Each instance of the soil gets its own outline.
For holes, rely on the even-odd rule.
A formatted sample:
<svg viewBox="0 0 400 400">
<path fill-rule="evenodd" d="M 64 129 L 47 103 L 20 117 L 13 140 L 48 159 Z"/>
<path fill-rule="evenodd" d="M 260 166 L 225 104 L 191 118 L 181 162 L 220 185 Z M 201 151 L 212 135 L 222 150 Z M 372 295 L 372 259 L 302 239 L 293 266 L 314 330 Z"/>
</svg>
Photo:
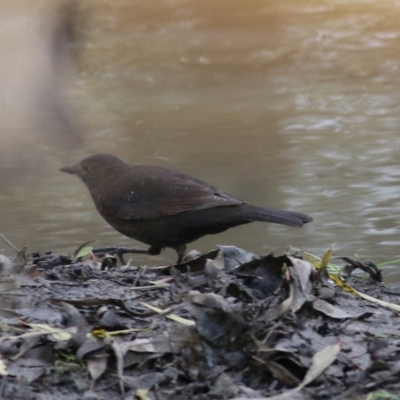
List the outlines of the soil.
<svg viewBox="0 0 400 400">
<path fill-rule="evenodd" d="M 12 260 L 0 255 L 1 278 L 0 283 L 0 399 L 112 400 L 263 399 L 400 399 L 400 338 L 399 293 L 382 284 L 380 271 L 373 264 L 344 259 L 341 275 L 330 273 L 320 262 L 299 254 L 257 256 L 235 247 L 223 246 L 206 254 L 190 254 L 184 263 L 166 267 L 134 266 L 134 260 L 117 262 L 117 249 L 80 249 L 75 256 L 20 253 Z M 372 301 L 361 297 L 360 293 L 372 296 Z"/>
</svg>

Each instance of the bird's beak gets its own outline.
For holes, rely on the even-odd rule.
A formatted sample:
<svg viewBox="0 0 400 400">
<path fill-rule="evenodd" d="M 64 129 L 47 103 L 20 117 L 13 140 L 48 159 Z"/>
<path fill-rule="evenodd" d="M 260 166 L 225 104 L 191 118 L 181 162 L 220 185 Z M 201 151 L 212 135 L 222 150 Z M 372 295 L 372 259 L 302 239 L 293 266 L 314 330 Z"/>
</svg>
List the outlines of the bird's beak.
<svg viewBox="0 0 400 400">
<path fill-rule="evenodd" d="M 73 164 L 75 165 L 71 165 L 63 167 L 59 170 L 62 172 L 68 173 L 69 174 L 78 175 L 79 169 L 79 164 Z"/>
</svg>

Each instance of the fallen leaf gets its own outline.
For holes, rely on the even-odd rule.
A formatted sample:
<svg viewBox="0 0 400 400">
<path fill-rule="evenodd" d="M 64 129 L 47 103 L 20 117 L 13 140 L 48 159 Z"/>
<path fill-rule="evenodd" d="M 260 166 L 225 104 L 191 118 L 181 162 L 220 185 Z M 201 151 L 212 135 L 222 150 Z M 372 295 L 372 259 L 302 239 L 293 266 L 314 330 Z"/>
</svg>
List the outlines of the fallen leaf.
<svg viewBox="0 0 400 400">
<path fill-rule="evenodd" d="M 92 253 L 93 249 L 93 247 L 91 246 L 87 246 L 91 243 L 93 243 L 93 241 L 88 241 L 90 242 L 87 242 L 78 247 L 74 254 L 74 258 L 77 260 L 86 256 Z"/>
<path fill-rule="evenodd" d="M 265 363 L 267 367 L 275 378 L 286 386 L 289 387 L 294 387 L 299 384 L 299 379 L 292 374 L 289 370 L 280 364 L 276 362 L 272 361 L 268 362 Z"/>
<path fill-rule="evenodd" d="M 135 394 L 141 400 L 151 400 L 147 395 L 149 391 L 148 389 L 138 389 Z"/>
<path fill-rule="evenodd" d="M 268 310 L 263 318 L 264 319 L 269 322 L 275 320 L 275 319 L 283 317 L 291 311 L 293 301 L 294 297 L 294 290 L 293 281 L 289 281 L 290 285 L 289 286 L 289 296 L 283 302 L 276 306 L 271 308 Z"/>
<path fill-rule="evenodd" d="M 2 376 L 6 376 L 8 374 L 6 366 L 3 359 L 0 356 L 0 375 Z"/>
<path fill-rule="evenodd" d="M 30 327 L 37 330 L 42 333 L 49 334 L 50 334 L 53 339 L 57 341 L 67 341 L 71 339 L 72 335 L 68 331 L 68 330 L 60 328 L 56 328 L 46 324 L 29 324 Z"/>
<path fill-rule="evenodd" d="M 354 318 L 356 318 L 347 312 L 321 299 L 316 299 L 313 303 L 313 308 L 318 311 L 332 318 L 339 319 Z"/>
<path fill-rule="evenodd" d="M 167 314 L 165 317 L 180 323 L 187 326 L 195 326 L 195 322 L 178 316 L 174 314 Z M 139 303 L 157 313 L 161 314 L 165 312 L 165 310 L 163 310 L 150 304 L 143 302 Z"/>
<path fill-rule="evenodd" d="M 107 367 L 108 357 L 109 356 L 101 356 L 103 357 L 98 357 L 88 358 L 86 361 L 87 365 L 90 375 L 93 380 L 97 380 L 105 371 Z"/>
<path fill-rule="evenodd" d="M 312 264 L 308 261 L 303 260 L 295 257 L 289 256 L 288 257 L 292 263 L 292 267 L 295 269 L 299 279 L 300 287 L 303 292 L 306 292 L 310 280 L 310 276 L 313 270 L 314 269 Z"/>
<path fill-rule="evenodd" d="M 317 378 L 321 373 L 335 361 L 341 349 L 339 343 L 334 345 L 329 345 L 320 351 L 316 353 L 313 357 L 311 366 L 303 380 L 294 390 L 299 391 L 303 389 L 307 385 Z"/>
</svg>

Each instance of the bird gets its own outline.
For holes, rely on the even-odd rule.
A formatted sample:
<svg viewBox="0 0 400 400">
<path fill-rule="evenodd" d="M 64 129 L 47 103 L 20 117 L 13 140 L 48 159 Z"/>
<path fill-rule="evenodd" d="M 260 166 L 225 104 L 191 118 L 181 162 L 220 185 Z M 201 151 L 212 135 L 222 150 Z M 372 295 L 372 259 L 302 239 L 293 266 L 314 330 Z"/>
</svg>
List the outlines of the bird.
<svg viewBox="0 0 400 400">
<path fill-rule="evenodd" d="M 123 235 L 148 245 L 148 249 L 133 251 L 157 256 L 165 248 L 173 248 L 178 254 L 178 264 L 182 262 L 186 251 L 186 245 L 206 235 L 220 233 L 230 228 L 256 221 L 267 222 L 294 227 L 300 227 L 312 221 L 311 217 L 301 213 L 251 205 L 203 181 L 186 174 L 174 170 L 152 165 L 130 165 L 112 154 L 97 154 L 86 157 L 77 164 L 63 167 L 59 171 L 78 176 L 86 186 L 99 213 L 108 224 Z"/>
</svg>

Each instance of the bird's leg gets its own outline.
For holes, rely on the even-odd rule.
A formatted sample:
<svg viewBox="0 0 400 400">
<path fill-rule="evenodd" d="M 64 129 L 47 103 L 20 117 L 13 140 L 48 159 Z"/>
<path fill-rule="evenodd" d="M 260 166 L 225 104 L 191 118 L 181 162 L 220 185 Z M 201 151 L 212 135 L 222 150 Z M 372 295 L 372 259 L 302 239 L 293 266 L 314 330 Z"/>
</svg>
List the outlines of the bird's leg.
<svg viewBox="0 0 400 400">
<path fill-rule="evenodd" d="M 153 246 L 149 247 L 151 248 L 145 249 L 134 248 L 120 247 L 112 247 L 98 248 L 91 250 L 95 255 L 101 257 L 107 254 L 112 255 L 116 255 L 118 259 L 122 265 L 126 264 L 123 258 L 123 254 L 142 254 L 157 255 L 161 253 L 161 248 Z"/>
<path fill-rule="evenodd" d="M 186 245 L 180 245 L 172 248 L 177 252 L 178 256 L 177 264 L 181 263 L 185 254 L 186 248 L 187 248 Z"/>
<path fill-rule="evenodd" d="M 116 249 L 116 254 L 122 265 L 126 264 L 125 263 L 123 258 L 123 254 L 143 254 L 156 255 L 160 254 L 162 249 L 159 247 L 153 246 L 151 246 L 147 249 L 129 248 L 121 247 Z"/>
<path fill-rule="evenodd" d="M 155 246 L 151 246 L 147 249 L 134 248 L 120 247 L 112 247 L 98 248 L 91 250 L 95 255 L 100 257 L 106 254 L 112 255 L 116 255 L 118 259 L 123 266 L 125 263 L 123 256 L 125 254 L 138 254 L 159 255 L 163 248 Z M 178 256 L 177 264 L 181 263 L 185 255 L 186 245 L 181 245 L 172 248 L 177 252 Z"/>
<path fill-rule="evenodd" d="M 147 251 L 147 254 L 152 255 L 159 255 L 161 253 L 162 249 L 161 247 L 154 246 L 150 246 Z"/>
</svg>

